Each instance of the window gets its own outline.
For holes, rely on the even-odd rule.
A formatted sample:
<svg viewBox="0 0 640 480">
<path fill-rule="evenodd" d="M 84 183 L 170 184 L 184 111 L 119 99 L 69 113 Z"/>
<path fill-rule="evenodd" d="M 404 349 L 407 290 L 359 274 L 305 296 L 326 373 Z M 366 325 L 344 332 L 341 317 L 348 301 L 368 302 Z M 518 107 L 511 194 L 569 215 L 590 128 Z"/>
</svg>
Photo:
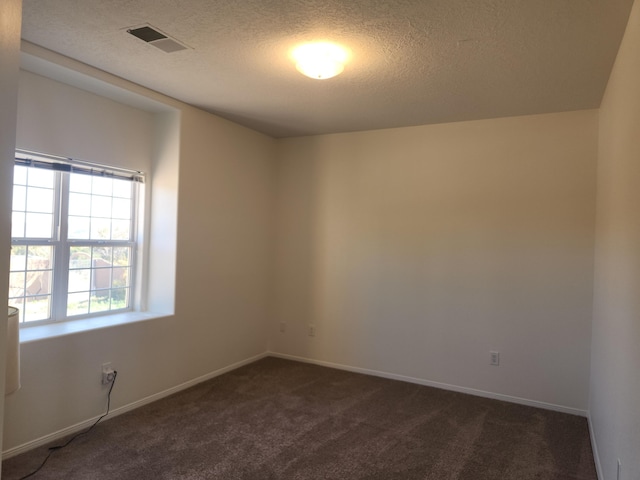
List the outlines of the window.
<svg viewBox="0 0 640 480">
<path fill-rule="evenodd" d="M 135 275 L 137 199 L 138 185 L 142 180 L 141 172 L 129 172 L 51 157 L 17 154 L 14 172 L 9 304 L 20 309 L 21 324 L 38 324 L 132 309 Z"/>
</svg>

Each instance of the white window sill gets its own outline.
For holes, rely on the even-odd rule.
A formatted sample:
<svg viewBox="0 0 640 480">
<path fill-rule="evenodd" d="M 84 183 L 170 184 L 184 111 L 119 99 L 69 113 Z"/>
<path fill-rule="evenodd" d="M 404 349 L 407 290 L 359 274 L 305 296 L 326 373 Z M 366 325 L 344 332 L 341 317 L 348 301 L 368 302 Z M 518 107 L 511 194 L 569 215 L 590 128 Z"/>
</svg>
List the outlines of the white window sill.
<svg viewBox="0 0 640 480">
<path fill-rule="evenodd" d="M 20 329 L 20 343 L 26 343 L 84 332 L 155 319 L 170 316 L 165 313 L 143 312 L 127 312 L 118 314 L 97 317 L 79 320 L 66 321 L 58 323 L 29 327 L 24 327 Z"/>
</svg>

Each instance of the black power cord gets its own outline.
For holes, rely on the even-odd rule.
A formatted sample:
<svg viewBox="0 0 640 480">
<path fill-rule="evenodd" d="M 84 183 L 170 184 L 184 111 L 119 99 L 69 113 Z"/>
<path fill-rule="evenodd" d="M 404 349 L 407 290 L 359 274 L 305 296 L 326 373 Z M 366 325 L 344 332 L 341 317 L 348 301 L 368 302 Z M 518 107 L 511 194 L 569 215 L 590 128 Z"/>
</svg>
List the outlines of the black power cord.
<svg viewBox="0 0 640 480">
<path fill-rule="evenodd" d="M 109 389 L 107 397 L 107 408 L 106 412 L 101 416 L 86 430 L 78 433 L 72 437 L 65 443 L 61 445 L 54 446 L 49 448 L 49 453 L 37 469 L 30 473 L 22 477 L 18 480 L 23 480 L 27 478 L 31 477 L 40 471 L 44 466 L 53 453 L 58 450 L 65 448 L 67 446 L 77 438 L 88 433 L 105 417 L 109 414 L 110 409 L 110 405 L 111 393 L 115 384 L 117 376 L 117 371 L 113 371 L 113 380 Z"/>
</svg>

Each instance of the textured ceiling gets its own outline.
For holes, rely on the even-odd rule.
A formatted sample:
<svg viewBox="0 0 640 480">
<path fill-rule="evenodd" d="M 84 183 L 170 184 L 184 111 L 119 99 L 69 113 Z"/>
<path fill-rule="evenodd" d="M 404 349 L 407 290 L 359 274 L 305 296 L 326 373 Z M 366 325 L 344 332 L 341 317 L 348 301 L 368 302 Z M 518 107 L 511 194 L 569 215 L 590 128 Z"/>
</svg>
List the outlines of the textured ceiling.
<svg viewBox="0 0 640 480">
<path fill-rule="evenodd" d="M 276 137 L 372 129 L 583 109 L 598 108 L 634 0 L 147 0 L 23 0 L 23 39 Z M 297 44 L 314 40 L 330 40 L 347 46 L 353 54 L 342 75 L 328 80 L 312 80 L 299 74 L 289 58 L 289 50 Z M 126 27 L 149 23 L 192 48 L 168 54 L 126 33 Z"/>
</svg>

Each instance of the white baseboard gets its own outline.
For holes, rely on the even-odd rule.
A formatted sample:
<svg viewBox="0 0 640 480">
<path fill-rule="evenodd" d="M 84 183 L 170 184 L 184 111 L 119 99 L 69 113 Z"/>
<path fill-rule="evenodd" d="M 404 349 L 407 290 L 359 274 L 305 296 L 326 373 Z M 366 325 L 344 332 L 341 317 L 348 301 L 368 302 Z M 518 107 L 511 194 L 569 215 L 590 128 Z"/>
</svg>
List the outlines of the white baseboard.
<svg viewBox="0 0 640 480">
<path fill-rule="evenodd" d="M 268 352 L 267 356 L 269 356 L 329 367 L 337 369 L 359 373 L 412 383 L 488 398 L 550 410 L 585 417 L 587 417 L 587 411 L 570 407 L 496 393 L 427 380 L 413 377 L 339 364 L 318 360 L 273 352 Z"/>
<path fill-rule="evenodd" d="M 596 441 L 595 434 L 591 418 L 590 412 L 588 412 L 587 419 L 591 442 L 594 461 L 596 469 L 597 476 L 599 480 L 604 480 L 604 476 L 601 463 L 599 457 L 599 455 Z"/>
<path fill-rule="evenodd" d="M 592 426 L 587 411 L 533 400 L 490 392 L 437 382 L 401 375 L 329 362 L 273 352 L 265 352 L 209 373 L 126 405 L 113 409 L 105 420 L 115 417 L 213 378 L 269 356 L 323 366 L 348 371 L 408 382 L 488 398 L 581 416 L 588 418 L 597 471 L 600 479 L 604 478 L 602 477 Z M 2 460 L 7 459 L 87 428 L 93 424 L 100 416 L 99 415 L 84 421 L 38 438 L 2 452 Z"/>
<path fill-rule="evenodd" d="M 168 389 L 120 407 L 111 410 L 108 416 L 103 420 L 106 421 L 112 418 L 168 396 L 246 365 L 254 362 L 268 356 L 266 352 L 219 369 Z M 51 442 L 90 427 L 101 415 L 94 417 L 31 441 L 25 443 L 2 452 L 2 460 L 7 459 Z"/>
</svg>

